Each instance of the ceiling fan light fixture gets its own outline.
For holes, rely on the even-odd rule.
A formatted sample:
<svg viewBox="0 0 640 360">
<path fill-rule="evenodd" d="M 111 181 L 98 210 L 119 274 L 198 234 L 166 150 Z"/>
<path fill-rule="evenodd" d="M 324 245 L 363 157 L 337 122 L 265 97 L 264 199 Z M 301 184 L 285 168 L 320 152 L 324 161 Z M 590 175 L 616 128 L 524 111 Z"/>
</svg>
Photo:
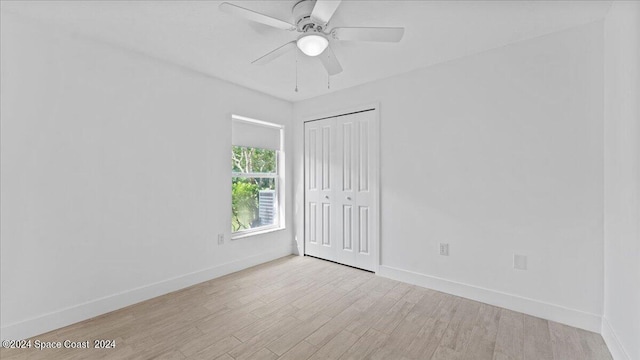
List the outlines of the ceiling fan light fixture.
<svg viewBox="0 0 640 360">
<path fill-rule="evenodd" d="M 310 56 L 316 56 L 321 54 L 327 48 L 328 44 L 328 40 L 323 36 L 315 34 L 309 34 L 301 37 L 296 41 L 297 46 L 305 55 Z"/>
</svg>

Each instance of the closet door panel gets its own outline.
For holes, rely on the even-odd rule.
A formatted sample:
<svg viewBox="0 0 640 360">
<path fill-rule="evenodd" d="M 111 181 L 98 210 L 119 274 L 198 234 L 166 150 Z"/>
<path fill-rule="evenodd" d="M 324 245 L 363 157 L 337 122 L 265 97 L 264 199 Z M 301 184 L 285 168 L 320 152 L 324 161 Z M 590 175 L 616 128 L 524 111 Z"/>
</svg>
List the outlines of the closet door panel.
<svg viewBox="0 0 640 360">
<path fill-rule="evenodd" d="M 334 120 L 326 119 L 305 124 L 305 254 L 336 261 L 335 248 L 335 207 L 332 202 L 334 183 L 334 155 L 332 150 L 335 140 L 335 131 Z"/>
<path fill-rule="evenodd" d="M 342 210 L 338 215 L 338 222 L 339 227 L 336 235 L 339 246 L 337 250 L 337 261 L 344 264 L 352 266 L 356 266 L 356 258 L 355 254 L 356 248 L 354 242 L 357 238 L 357 232 L 358 222 L 355 205 L 355 186 L 357 182 L 355 178 L 357 165 L 357 161 L 356 152 L 357 148 L 356 137 L 356 114 L 336 117 L 336 126 L 337 132 L 336 136 L 337 144 L 335 148 L 337 163 L 338 161 L 336 179 L 338 182 L 334 201 Z"/>
<path fill-rule="evenodd" d="M 355 245 L 355 266 L 373 271 L 376 263 L 375 258 L 375 245 L 378 240 L 377 205 L 378 185 L 377 181 L 378 163 L 378 136 L 375 112 L 360 112 L 355 122 L 357 144 L 355 174 L 356 183 L 354 188 L 357 210 L 358 233 Z"/>
</svg>

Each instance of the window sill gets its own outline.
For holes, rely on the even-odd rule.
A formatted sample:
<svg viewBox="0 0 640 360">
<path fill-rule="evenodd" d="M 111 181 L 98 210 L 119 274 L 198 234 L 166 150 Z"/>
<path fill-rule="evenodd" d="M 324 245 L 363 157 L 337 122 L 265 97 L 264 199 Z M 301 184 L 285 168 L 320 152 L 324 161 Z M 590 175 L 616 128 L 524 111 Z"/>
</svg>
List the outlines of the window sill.
<svg viewBox="0 0 640 360">
<path fill-rule="evenodd" d="M 236 240 L 248 237 L 256 236 L 257 235 L 261 235 L 273 232 L 284 230 L 287 229 L 284 227 L 273 227 L 275 228 L 271 228 L 253 231 L 244 233 L 234 234 L 231 235 L 231 240 Z"/>
</svg>

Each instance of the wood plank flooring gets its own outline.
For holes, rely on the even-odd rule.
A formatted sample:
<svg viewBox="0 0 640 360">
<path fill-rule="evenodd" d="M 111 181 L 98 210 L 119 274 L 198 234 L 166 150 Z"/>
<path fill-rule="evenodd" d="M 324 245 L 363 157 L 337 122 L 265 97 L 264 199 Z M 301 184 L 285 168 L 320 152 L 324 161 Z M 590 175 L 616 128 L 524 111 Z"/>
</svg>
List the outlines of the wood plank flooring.
<svg viewBox="0 0 640 360">
<path fill-rule="evenodd" d="M 612 359 L 600 335 L 493 306 L 376 276 L 371 273 L 308 257 L 289 256 L 159 297 L 33 338 L 42 341 L 92 341 L 97 339 L 116 340 L 116 349 L 0 350 L 0 357 L 7 360 L 30 359 L 224 359 L 229 360 L 252 359 L 393 359 L 516 359 L 533 360 Z"/>
</svg>

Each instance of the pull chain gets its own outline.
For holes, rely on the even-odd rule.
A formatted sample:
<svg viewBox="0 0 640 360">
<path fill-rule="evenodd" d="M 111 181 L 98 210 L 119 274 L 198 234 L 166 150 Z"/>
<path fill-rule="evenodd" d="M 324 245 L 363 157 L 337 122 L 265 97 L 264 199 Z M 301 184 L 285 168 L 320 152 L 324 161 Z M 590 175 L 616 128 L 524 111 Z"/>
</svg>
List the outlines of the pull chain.
<svg viewBox="0 0 640 360">
<path fill-rule="evenodd" d="M 295 92 L 298 92 L 298 53 L 296 50 L 295 61 Z"/>
<path fill-rule="evenodd" d="M 327 88 L 330 89 L 331 89 L 330 84 L 330 79 L 331 79 L 330 75 L 328 75 L 327 79 L 328 77 Z"/>
</svg>

